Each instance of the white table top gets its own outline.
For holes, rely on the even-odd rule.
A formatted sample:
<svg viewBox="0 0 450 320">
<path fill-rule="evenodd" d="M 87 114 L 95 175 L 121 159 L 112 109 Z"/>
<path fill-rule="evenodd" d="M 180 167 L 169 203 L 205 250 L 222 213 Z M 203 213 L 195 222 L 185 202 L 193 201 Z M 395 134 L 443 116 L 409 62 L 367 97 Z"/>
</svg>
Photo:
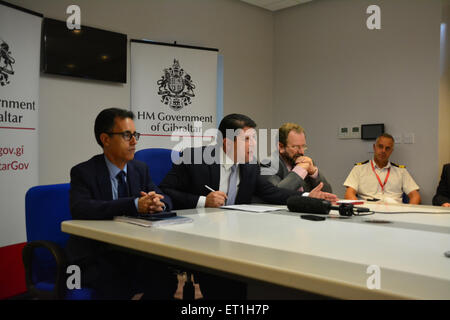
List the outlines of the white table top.
<svg viewBox="0 0 450 320">
<path fill-rule="evenodd" d="M 253 213 L 221 209 L 208 209 L 180 210 L 177 215 L 188 215 L 193 219 L 193 223 L 152 228 L 147 228 L 114 221 L 67 221 L 62 223 L 62 231 L 73 234 L 161 256 L 236 274 L 246 277 L 333 297 L 353 299 L 402 298 L 425 299 L 450 299 L 450 260 L 443 253 L 450 250 L 450 209 L 444 213 L 422 214 L 418 213 L 376 214 L 370 216 L 345 219 L 330 218 L 325 221 L 310 221 L 299 218 L 299 214 L 280 211 L 269 213 Z M 366 282 L 370 275 L 366 272 L 370 264 L 380 266 L 381 289 L 367 289 Z M 392 220 L 392 224 L 368 223 L 364 220 Z M 405 209 L 412 208 L 434 209 L 427 206 L 404 206 Z"/>
</svg>

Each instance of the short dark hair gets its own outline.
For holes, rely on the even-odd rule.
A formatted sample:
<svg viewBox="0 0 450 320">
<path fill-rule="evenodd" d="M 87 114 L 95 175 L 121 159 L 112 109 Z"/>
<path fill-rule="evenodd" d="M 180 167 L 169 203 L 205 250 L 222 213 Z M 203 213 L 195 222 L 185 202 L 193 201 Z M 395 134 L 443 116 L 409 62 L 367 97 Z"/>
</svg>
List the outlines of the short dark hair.
<svg viewBox="0 0 450 320">
<path fill-rule="evenodd" d="M 223 118 L 219 125 L 219 131 L 222 135 L 222 139 L 226 137 L 226 130 L 229 129 L 235 130 L 239 129 L 243 129 L 245 127 L 255 128 L 257 126 L 256 124 L 252 119 L 245 115 L 239 114 L 229 114 Z"/>
<path fill-rule="evenodd" d="M 98 144 L 103 148 L 103 145 L 100 139 L 100 134 L 105 133 L 111 132 L 114 127 L 115 121 L 116 116 L 121 119 L 129 118 L 134 119 L 134 115 L 133 112 L 125 109 L 112 108 L 108 108 L 101 111 L 96 118 L 94 127 L 95 137 Z"/>
<path fill-rule="evenodd" d="M 395 142 L 395 141 L 392 135 L 391 135 L 387 133 L 382 133 L 382 134 L 378 136 L 375 142 L 376 142 L 382 137 L 391 139 L 393 142 L 394 144 Z"/>
</svg>

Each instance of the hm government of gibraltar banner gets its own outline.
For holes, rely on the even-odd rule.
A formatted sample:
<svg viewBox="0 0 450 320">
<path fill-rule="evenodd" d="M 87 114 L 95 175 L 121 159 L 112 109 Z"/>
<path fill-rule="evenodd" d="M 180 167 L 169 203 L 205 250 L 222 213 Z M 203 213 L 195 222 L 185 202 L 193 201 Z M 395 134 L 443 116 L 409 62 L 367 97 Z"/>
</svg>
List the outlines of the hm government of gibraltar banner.
<svg viewBox="0 0 450 320">
<path fill-rule="evenodd" d="M 135 115 L 136 130 L 142 134 L 138 145 L 139 149 L 158 147 L 179 150 L 191 146 L 199 146 L 212 143 L 215 137 L 216 129 L 217 62 L 218 56 L 218 49 L 212 49 L 163 44 L 147 41 L 131 40 L 131 109 Z"/>
<path fill-rule="evenodd" d="M 25 194 L 29 188 L 38 184 L 38 111 L 40 50 L 42 15 L 1 2 L 0 7 L 0 201 L 1 205 L 0 214 L 0 247 L 26 241 L 25 208 Z"/>
</svg>

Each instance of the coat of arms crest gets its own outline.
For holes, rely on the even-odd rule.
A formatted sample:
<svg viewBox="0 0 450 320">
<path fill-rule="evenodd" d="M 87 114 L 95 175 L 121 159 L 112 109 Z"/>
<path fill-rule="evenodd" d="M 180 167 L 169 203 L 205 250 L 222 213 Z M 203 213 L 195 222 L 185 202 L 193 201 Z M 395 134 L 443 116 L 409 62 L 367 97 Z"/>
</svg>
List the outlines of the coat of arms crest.
<svg viewBox="0 0 450 320">
<path fill-rule="evenodd" d="M 192 81 L 191 76 L 188 74 L 181 68 L 178 60 L 174 58 L 174 62 L 172 66 L 164 69 L 164 75 L 157 81 L 158 87 L 159 85 L 158 93 L 161 97 L 161 102 L 169 106 L 173 109 L 177 111 L 191 103 L 191 99 L 195 96 L 194 92 L 195 86 Z"/>
<path fill-rule="evenodd" d="M 9 78 L 9 76 L 14 74 L 14 71 L 12 66 L 15 62 L 15 60 L 11 55 L 8 44 L 2 40 L 0 40 L 0 85 L 3 86 L 10 83 Z"/>
</svg>

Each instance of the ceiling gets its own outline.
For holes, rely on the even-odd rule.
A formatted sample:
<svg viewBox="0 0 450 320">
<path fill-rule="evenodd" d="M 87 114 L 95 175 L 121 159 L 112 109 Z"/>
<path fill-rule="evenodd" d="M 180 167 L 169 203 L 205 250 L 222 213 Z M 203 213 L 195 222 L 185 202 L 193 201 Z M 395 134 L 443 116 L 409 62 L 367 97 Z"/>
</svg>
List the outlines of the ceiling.
<svg viewBox="0 0 450 320">
<path fill-rule="evenodd" d="M 240 0 L 242 1 L 271 11 L 275 11 L 279 10 L 298 5 L 304 3 L 309 2 L 314 0 Z"/>
</svg>

